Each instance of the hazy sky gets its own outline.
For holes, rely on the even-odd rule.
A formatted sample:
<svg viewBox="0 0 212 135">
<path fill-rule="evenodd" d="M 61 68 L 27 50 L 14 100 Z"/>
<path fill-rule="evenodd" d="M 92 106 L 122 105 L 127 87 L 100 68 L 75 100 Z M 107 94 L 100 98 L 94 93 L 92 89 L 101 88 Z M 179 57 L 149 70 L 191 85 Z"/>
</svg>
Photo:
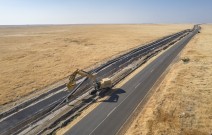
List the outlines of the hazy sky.
<svg viewBox="0 0 212 135">
<path fill-rule="evenodd" d="M 78 24 L 113 23 L 212 23 L 212 0 L 0 0 L 0 25 L 32 24 Z"/>
</svg>

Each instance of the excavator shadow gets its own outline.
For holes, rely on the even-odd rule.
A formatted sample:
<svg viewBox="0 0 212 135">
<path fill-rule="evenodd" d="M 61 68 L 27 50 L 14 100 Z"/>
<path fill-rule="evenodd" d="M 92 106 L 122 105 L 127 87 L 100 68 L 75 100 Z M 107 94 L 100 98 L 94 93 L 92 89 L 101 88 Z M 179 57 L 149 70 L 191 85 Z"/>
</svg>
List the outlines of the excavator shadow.
<svg viewBox="0 0 212 135">
<path fill-rule="evenodd" d="M 121 94 L 126 93 L 126 91 L 122 89 L 115 89 L 111 90 L 114 91 L 107 94 L 106 95 L 110 97 L 108 99 L 99 101 L 100 102 L 117 102 L 119 98 L 120 93 Z"/>
</svg>

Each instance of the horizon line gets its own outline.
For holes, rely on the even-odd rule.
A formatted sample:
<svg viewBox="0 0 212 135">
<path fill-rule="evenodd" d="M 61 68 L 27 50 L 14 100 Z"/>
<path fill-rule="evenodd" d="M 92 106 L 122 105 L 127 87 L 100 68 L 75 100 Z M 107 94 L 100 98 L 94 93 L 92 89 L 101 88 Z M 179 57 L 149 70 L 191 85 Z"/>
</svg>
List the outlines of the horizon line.
<svg viewBox="0 0 212 135">
<path fill-rule="evenodd" d="M 43 23 L 43 24 L 41 23 L 39 24 L 0 24 L 0 26 L 42 26 L 57 25 L 134 25 L 149 24 L 154 24 L 158 25 L 169 24 L 212 24 L 212 23 L 59 23 L 55 24 L 57 23 L 53 24 L 55 23 L 50 24 L 49 22 L 49 24 L 45 23 L 47 24 Z"/>
</svg>

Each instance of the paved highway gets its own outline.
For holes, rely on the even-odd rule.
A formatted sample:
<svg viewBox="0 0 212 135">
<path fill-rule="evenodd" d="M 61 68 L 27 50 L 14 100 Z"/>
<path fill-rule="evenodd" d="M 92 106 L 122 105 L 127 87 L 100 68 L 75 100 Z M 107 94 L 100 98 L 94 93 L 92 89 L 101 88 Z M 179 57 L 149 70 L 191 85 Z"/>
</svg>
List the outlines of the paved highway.
<svg viewBox="0 0 212 135">
<path fill-rule="evenodd" d="M 39 118 L 48 112 L 53 108 L 65 97 L 70 93 L 67 91 L 61 91 L 56 94 L 52 96 L 25 108 L 5 118 L 0 120 L 0 134 L 11 134 L 18 131 L 31 122 L 36 119 Z M 121 56 L 120 57 L 100 66 L 99 68 L 95 69 L 98 74 L 96 74 L 100 77 L 107 77 L 121 69 L 120 67 L 124 67 L 133 62 L 144 56 L 149 52 L 153 51 L 153 49 L 155 49 L 167 44 L 169 42 L 180 36 L 185 33 L 189 31 L 187 30 L 168 36 L 167 37 L 156 41 L 145 46 L 140 47 L 137 49 L 133 50 L 130 52 Z M 88 83 L 87 83 L 85 87 L 86 89 Z"/>
<path fill-rule="evenodd" d="M 89 134 L 96 135 L 112 135 L 117 133 L 130 116 L 137 106 L 141 103 L 145 96 L 157 80 L 163 73 L 173 60 L 190 40 L 198 31 L 199 27 L 195 25 L 195 29 L 185 38 L 172 47 L 160 56 L 129 81 L 119 89 L 113 94 L 112 94 L 110 98 L 106 100 L 85 117 L 68 131 L 65 135 L 91 135 Z"/>
</svg>

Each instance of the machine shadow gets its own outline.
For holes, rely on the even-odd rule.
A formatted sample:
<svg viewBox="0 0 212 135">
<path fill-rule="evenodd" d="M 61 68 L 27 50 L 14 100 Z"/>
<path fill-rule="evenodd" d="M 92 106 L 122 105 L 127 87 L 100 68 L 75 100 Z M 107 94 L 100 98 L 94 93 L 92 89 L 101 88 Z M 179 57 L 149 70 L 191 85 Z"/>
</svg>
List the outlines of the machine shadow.
<svg viewBox="0 0 212 135">
<path fill-rule="evenodd" d="M 115 89 L 111 91 L 115 91 L 113 93 L 111 92 L 106 95 L 110 97 L 109 98 L 105 100 L 99 101 L 102 102 L 117 102 L 119 98 L 119 95 L 125 93 L 126 93 L 126 91 L 122 89 L 118 88 L 120 89 Z"/>
</svg>

